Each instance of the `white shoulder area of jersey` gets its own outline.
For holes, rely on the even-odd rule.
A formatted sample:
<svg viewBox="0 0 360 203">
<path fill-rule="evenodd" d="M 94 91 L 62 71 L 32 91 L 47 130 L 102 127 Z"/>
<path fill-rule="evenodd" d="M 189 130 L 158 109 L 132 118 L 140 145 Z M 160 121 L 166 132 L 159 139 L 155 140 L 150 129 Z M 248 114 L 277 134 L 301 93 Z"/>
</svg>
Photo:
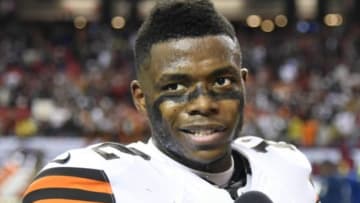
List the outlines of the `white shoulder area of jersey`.
<svg viewBox="0 0 360 203">
<path fill-rule="evenodd" d="M 263 139 L 263 138 L 252 136 L 245 136 L 238 138 L 234 141 L 232 146 L 234 149 L 239 151 L 246 156 L 249 156 L 250 161 L 256 157 L 263 157 L 270 161 L 274 164 L 278 163 L 285 164 L 290 167 L 299 168 L 303 169 L 309 173 L 311 172 L 311 165 L 306 156 L 293 145 L 282 141 L 278 142 Z"/>
<path fill-rule="evenodd" d="M 134 147 L 130 147 L 126 145 L 121 144 L 112 142 L 105 142 L 88 146 L 83 148 L 73 149 L 65 152 L 59 155 L 46 165 L 44 169 L 56 167 L 67 167 L 90 168 L 104 170 L 112 167 L 115 165 L 124 169 L 136 163 L 136 164 L 150 158 L 149 156 L 141 152 L 141 150 Z"/>
<path fill-rule="evenodd" d="M 311 203 L 316 202 L 316 192 L 309 180 L 311 172 L 311 164 L 302 152 L 299 151 L 295 146 L 282 142 L 269 141 L 258 137 L 247 136 L 245 137 L 240 137 L 233 142 L 232 148 L 248 159 L 251 171 L 251 174 L 245 187 L 238 190 L 240 194 L 244 191 L 251 190 L 255 190 L 263 192 L 269 196 L 275 203 Z M 286 187 L 286 192 L 284 192 L 284 187 Z"/>
</svg>

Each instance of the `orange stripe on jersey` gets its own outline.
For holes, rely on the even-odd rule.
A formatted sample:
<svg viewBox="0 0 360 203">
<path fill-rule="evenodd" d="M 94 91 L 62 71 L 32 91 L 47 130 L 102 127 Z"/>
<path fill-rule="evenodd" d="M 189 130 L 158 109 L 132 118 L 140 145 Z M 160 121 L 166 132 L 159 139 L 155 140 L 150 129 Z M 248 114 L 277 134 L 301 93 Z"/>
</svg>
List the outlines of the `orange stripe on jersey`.
<svg viewBox="0 0 360 203">
<path fill-rule="evenodd" d="M 25 196 L 30 193 L 34 191 L 43 189 L 52 188 L 61 188 L 76 189 L 89 191 L 94 192 L 112 194 L 111 185 L 107 182 L 106 182 L 84 178 L 83 178 L 68 176 L 46 176 L 35 180 L 28 188 L 24 195 Z"/>
<path fill-rule="evenodd" d="M 76 200 L 62 199 L 47 199 L 45 200 L 40 200 L 33 202 L 36 203 L 101 203 L 101 202 L 85 201 Z"/>
</svg>

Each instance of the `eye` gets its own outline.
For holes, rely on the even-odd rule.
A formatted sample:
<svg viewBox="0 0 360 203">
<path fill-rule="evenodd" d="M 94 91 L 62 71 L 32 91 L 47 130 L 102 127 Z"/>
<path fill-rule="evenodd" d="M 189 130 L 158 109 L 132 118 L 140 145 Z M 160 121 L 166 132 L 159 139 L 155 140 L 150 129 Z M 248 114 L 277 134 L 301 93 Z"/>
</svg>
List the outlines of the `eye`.
<svg viewBox="0 0 360 203">
<path fill-rule="evenodd" d="M 164 86 L 162 89 L 162 90 L 167 91 L 179 91 L 185 89 L 185 86 L 181 84 L 177 83 L 172 83 L 174 84 L 169 84 Z"/>
<path fill-rule="evenodd" d="M 215 81 L 215 86 L 218 87 L 226 87 L 232 84 L 232 80 L 226 77 L 219 77 L 221 78 L 217 78 Z"/>
</svg>

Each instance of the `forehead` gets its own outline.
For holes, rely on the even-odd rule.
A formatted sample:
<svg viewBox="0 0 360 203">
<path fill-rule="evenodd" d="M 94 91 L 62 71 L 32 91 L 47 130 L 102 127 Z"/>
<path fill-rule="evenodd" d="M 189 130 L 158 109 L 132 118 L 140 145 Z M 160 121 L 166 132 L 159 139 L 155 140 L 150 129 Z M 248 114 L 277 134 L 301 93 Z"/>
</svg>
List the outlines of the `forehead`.
<svg viewBox="0 0 360 203">
<path fill-rule="evenodd" d="M 153 46 L 150 52 L 150 65 L 149 63 L 150 72 L 157 72 L 166 69 L 180 69 L 184 67 L 202 66 L 208 64 L 228 65 L 239 66 L 240 64 L 240 52 L 238 43 L 229 37 L 224 35 L 218 35 L 216 36 L 211 36 L 191 38 L 186 38 L 158 43 Z"/>
</svg>

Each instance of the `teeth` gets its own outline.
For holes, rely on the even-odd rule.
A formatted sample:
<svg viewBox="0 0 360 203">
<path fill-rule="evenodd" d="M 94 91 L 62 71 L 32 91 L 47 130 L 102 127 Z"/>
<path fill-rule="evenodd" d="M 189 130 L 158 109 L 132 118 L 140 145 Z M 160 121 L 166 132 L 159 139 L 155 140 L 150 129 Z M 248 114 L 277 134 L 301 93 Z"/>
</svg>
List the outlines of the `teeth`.
<svg viewBox="0 0 360 203">
<path fill-rule="evenodd" d="M 194 128 L 190 129 L 181 129 L 181 131 L 187 134 L 191 134 L 191 135 L 196 137 L 207 136 L 218 132 L 222 130 L 216 129 L 206 129 L 198 128 L 200 129 Z"/>
<path fill-rule="evenodd" d="M 210 135 L 211 134 L 215 132 L 215 130 L 201 130 L 199 131 L 193 132 L 192 134 L 197 137 L 202 136 Z"/>
</svg>

